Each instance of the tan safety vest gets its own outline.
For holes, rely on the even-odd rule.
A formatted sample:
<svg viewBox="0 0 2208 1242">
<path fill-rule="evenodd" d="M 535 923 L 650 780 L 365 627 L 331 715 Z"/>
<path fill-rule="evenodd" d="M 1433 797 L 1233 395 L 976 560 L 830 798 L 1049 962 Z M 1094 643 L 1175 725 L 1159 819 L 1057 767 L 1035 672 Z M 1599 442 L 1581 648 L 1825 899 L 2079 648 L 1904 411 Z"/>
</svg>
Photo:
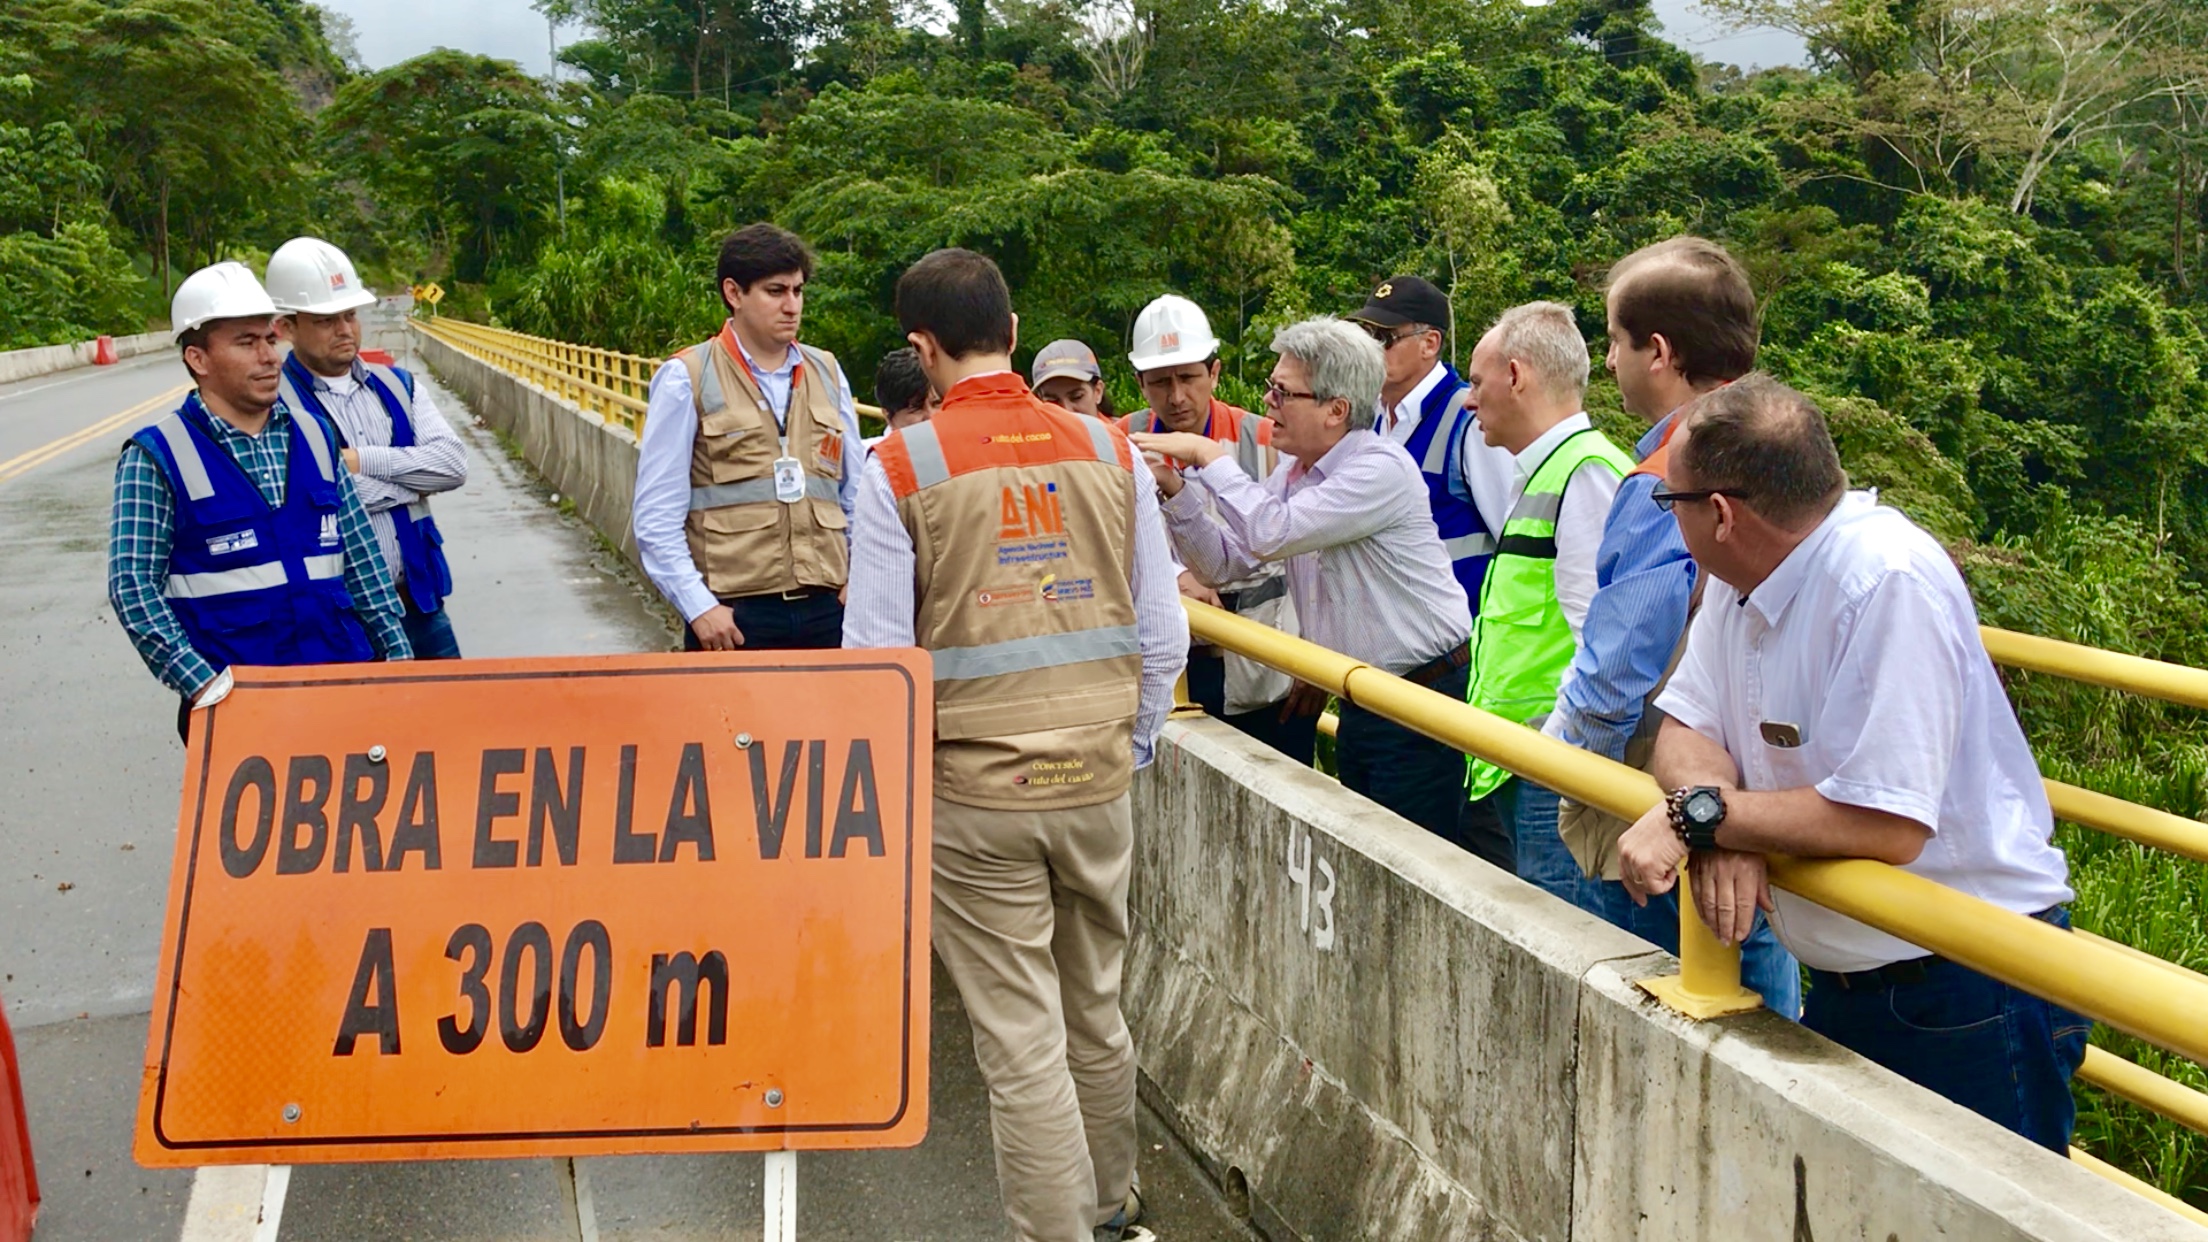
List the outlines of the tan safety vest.
<svg viewBox="0 0 2208 1242">
<path fill-rule="evenodd" d="M 840 503 L 844 428 L 833 380 L 836 363 L 828 353 L 802 346 L 787 413 L 787 452 L 799 461 L 804 475 L 804 496 L 793 504 L 777 500 L 772 465 L 784 452 L 785 437 L 749 368 L 742 362 L 729 326 L 718 337 L 679 354 L 690 377 L 698 419 L 691 469 L 691 491 L 685 531 L 692 558 L 714 596 L 728 598 L 794 591 L 802 587 L 843 588 L 848 576 L 847 520 Z"/>
<path fill-rule="evenodd" d="M 1019 810 L 1084 806 L 1109 801 L 1126 790 L 1132 775 L 1132 729 L 1140 698 L 1141 655 L 1131 581 L 1135 483 L 1132 447 L 1118 427 L 1038 401 L 1017 376 L 1008 373 L 971 378 L 955 386 L 932 421 L 894 432 L 876 447 L 916 553 L 916 643 L 933 654 L 936 704 L 936 794 L 950 801 L 981 808 Z"/>
</svg>

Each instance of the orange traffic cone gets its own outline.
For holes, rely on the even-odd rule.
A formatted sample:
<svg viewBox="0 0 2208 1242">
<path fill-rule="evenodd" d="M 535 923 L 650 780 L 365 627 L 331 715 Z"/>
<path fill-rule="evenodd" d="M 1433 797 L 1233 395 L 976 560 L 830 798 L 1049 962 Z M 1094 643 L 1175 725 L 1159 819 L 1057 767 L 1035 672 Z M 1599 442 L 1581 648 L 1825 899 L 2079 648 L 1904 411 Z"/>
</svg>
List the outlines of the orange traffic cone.
<svg viewBox="0 0 2208 1242">
<path fill-rule="evenodd" d="M 103 335 L 96 338 L 94 364 L 101 366 L 113 365 L 119 361 L 112 336 Z"/>
<path fill-rule="evenodd" d="M 4 1014 L 0 1009 L 0 1242 L 30 1242 L 41 1201 L 15 1048 Z"/>
</svg>

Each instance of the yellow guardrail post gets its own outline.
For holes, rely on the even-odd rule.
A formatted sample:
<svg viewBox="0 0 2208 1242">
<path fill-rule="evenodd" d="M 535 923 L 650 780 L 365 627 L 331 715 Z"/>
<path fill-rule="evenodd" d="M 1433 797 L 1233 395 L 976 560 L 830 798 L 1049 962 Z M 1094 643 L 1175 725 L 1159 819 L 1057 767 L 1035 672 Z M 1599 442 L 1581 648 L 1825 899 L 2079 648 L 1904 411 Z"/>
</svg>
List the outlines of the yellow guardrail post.
<svg viewBox="0 0 2208 1242">
<path fill-rule="evenodd" d="M 1198 640 L 1216 644 L 1271 666 L 1437 740 L 1482 757 L 1524 777 L 1627 820 L 1635 819 L 1660 800 L 1660 791 L 1648 774 L 1592 755 L 1358 661 L 1217 608 L 1182 599 Z M 1761 998 L 1740 985 L 1739 950 L 1721 944 L 1699 917 L 1681 879 L 1681 975 L 1642 981 L 1642 986 L 1672 1008 L 1698 1020 L 1760 1007 Z"/>
<path fill-rule="evenodd" d="M 1763 998 L 1741 984 L 1741 949 L 1724 944 L 1700 917 L 1691 895 L 1692 877 L 1684 867 L 1678 881 L 1680 974 L 1639 980 L 1639 985 L 1671 1009 L 1698 1021 L 1760 1008 Z"/>
</svg>

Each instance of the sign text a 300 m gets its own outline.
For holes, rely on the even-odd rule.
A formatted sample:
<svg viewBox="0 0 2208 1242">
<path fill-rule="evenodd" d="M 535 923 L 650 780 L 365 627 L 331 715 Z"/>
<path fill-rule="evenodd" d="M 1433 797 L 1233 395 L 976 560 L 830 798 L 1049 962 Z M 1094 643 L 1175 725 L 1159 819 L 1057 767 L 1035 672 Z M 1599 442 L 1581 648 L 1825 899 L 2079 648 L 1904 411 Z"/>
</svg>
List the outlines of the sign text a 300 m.
<svg viewBox="0 0 2208 1242">
<path fill-rule="evenodd" d="M 135 1146 L 141 1163 L 175 1165 L 914 1145 L 926 1132 L 931 678 L 924 652 L 902 651 L 534 659 L 238 671 L 234 693 L 194 722 Z"/>
</svg>

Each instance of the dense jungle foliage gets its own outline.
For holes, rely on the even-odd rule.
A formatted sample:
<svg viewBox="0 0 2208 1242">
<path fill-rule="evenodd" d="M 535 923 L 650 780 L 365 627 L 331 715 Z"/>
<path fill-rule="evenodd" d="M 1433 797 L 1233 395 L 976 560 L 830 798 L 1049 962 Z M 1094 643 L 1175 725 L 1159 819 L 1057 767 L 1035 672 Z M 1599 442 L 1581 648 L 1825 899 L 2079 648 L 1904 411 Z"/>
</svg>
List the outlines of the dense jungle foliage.
<svg viewBox="0 0 2208 1242">
<path fill-rule="evenodd" d="M 313 230 L 347 247 L 376 282 L 441 279 L 454 293 L 442 309 L 544 335 L 660 355 L 717 325 L 711 255 L 730 226 L 766 217 L 801 232 L 819 251 L 806 337 L 840 354 L 860 390 L 897 336 L 888 309 L 895 275 L 928 248 L 960 243 L 995 255 L 1011 280 L 1027 341 L 1078 335 L 1098 347 L 1123 406 L 1137 403 L 1120 355 L 1135 311 L 1168 289 L 1195 297 L 1226 341 L 1227 395 L 1252 405 L 1272 327 L 1303 314 L 1351 309 L 1386 274 L 1420 270 L 1452 292 L 1460 360 L 1494 312 L 1533 297 L 1570 301 L 1599 341 L 1604 267 L 1637 245 L 1689 230 L 1734 247 L 1759 284 L 1767 367 L 1825 399 L 1851 471 L 1949 541 L 1991 624 L 2208 666 L 2200 584 L 2208 549 L 2208 12 L 2197 0 L 1706 0 L 1720 14 L 1801 34 L 1811 65 L 1745 75 L 1668 44 L 1640 0 L 958 0 L 940 10 L 902 0 L 545 0 L 539 6 L 584 26 L 556 84 L 483 56 L 442 49 L 372 73 L 351 62 L 344 21 L 300 0 L 13 0 L 0 10 L 0 348 L 134 329 L 162 313 L 171 281 L 215 256 L 258 260 L 288 236 Z M 2019 674 L 2011 687 L 2049 775 L 2198 817 L 2208 810 L 2208 728 L 2198 714 Z M 2067 826 L 2083 926 L 2208 969 L 2208 906 L 2201 868 Z M 2208 1141 L 2082 1088 L 2081 1145 L 2208 1205 Z M 2202 1071 L 2103 1032 L 2105 1043 L 2199 1087 Z M 1598 383 L 1589 406 L 1626 432 L 1614 391 Z"/>
</svg>

